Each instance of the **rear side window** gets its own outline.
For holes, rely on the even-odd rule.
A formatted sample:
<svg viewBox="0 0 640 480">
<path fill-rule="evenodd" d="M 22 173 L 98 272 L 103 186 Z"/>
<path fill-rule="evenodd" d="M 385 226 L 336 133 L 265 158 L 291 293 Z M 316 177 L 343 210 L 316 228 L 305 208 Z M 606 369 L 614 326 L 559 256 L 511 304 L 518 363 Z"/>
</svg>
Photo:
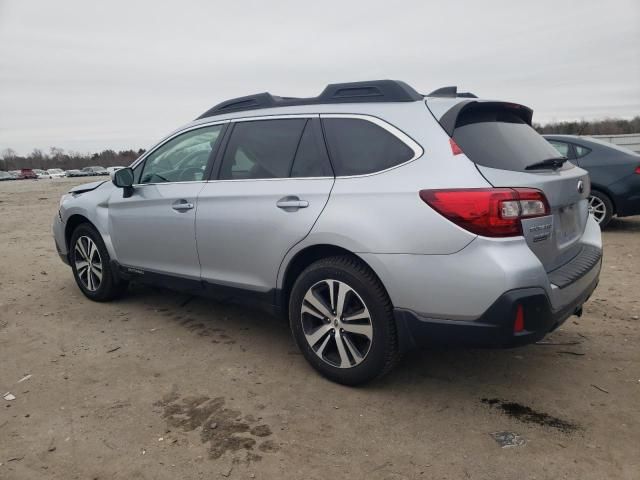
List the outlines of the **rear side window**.
<svg viewBox="0 0 640 480">
<path fill-rule="evenodd" d="M 234 126 L 222 162 L 219 178 L 224 180 L 245 179 L 288 178 L 302 133 L 306 123 L 306 118 L 286 119 L 238 122 Z"/>
<path fill-rule="evenodd" d="M 372 173 L 387 169 L 403 163 L 411 159 L 414 154 L 413 150 L 397 137 L 383 128 L 367 120 L 350 118 L 326 118 L 322 120 L 331 159 L 336 175 L 340 176 L 357 175 Z"/>
<path fill-rule="evenodd" d="M 576 152 L 576 156 L 577 158 L 581 158 L 585 156 L 592 151 L 590 150 L 592 149 L 578 145 L 574 145 L 575 150 Z"/>
<path fill-rule="evenodd" d="M 518 115 L 506 108 L 501 108 L 493 106 L 485 107 L 481 105 L 464 109 L 458 117 L 453 135 L 454 140 L 470 160 L 479 165 L 499 169 L 515 171 L 525 171 L 527 166 L 549 159 L 558 157 L 559 153 L 551 144 L 540 135 Z M 566 162 L 563 168 L 572 168 L 572 163 Z"/>
</svg>

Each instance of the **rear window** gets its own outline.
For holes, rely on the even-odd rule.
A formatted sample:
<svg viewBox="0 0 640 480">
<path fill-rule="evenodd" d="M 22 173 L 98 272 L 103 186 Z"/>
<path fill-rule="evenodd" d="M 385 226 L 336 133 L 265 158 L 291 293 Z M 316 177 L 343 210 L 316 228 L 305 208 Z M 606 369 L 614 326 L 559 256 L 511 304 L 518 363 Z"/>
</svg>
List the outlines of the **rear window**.
<svg viewBox="0 0 640 480">
<path fill-rule="evenodd" d="M 552 158 L 559 157 L 559 152 L 519 116 L 506 108 L 486 107 L 480 105 L 464 109 L 458 117 L 453 135 L 454 140 L 471 161 L 479 165 L 498 169 L 516 171 L 524 171 L 527 166 Z M 563 165 L 564 169 L 573 167 L 567 162 Z"/>
<path fill-rule="evenodd" d="M 322 120 L 327 140 L 330 155 L 336 176 L 343 176 L 367 174 L 384 170 L 403 163 L 411 159 L 414 154 L 413 150 L 397 137 L 381 127 L 367 120 L 350 118 L 326 118 Z"/>
</svg>

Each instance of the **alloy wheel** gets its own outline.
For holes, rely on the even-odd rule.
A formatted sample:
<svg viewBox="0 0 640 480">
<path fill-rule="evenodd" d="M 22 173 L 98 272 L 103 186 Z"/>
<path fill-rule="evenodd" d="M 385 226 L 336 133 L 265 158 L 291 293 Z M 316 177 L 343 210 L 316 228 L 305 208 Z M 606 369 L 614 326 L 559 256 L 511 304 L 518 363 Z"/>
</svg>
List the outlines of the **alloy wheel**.
<svg viewBox="0 0 640 480">
<path fill-rule="evenodd" d="M 590 214 L 592 214 L 597 223 L 600 224 L 604 219 L 606 217 L 607 211 L 605 203 L 599 198 L 595 196 L 590 196 L 589 199 L 588 209 Z"/>
<path fill-rule="evenodd" d="M 77 239 L 75 246 L 75 256 L 74 256 L 76 272 L 78 278 L 84 287 L 91 292 L 95 292 L 99 288 L 102 281 L 103 269 L 102 260 L 97 246 L 93 240 L 87 236 L 82 236 Z"/>
<path fill-rule="evenodd" d="M 366 357 L 370 349 L 374 333 L 369 310 L 360 296 L 354 289 L 345 283 L 337 280 L 328 279 L 318 282 L 310 287 L 303 298 L 301 310 L 301 319 L 303 332 L 308 344 L 318 357 L 330 365 L 340 368 L 351 368 L 361 363 Z"/>
</svg>

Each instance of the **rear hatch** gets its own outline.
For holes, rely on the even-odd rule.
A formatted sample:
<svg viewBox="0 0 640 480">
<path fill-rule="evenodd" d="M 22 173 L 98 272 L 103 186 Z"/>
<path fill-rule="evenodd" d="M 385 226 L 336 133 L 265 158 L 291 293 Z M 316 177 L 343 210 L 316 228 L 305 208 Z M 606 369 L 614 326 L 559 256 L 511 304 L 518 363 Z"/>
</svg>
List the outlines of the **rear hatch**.
<svg viewBox="0 0 640 480">
<path fill-rule="evenodd" d="M 510 103 L 475 100 L 451 99 L 452 105 L 439 119 L 434 110 L 443 111 L 441 102 L 438 109 L 430 109 L 436 118 L 462 151 L 476 166 L 485 179 L 494 187 L 526 187 L 538 189 L 544 193 L 549 203 L 551 215 L 543 217 L 522 220 L 523 233 L 530 249 L 535 253 L 548 272 L 566 263 L 581 251 L 580 240 L 584 232 L 588 216 L 588 198 L 590 187 L 588 173 L 566 161 L 559 167 L 560 162 L 540 164 L 551 159 L 558 159 L 559 153 L 531 127 L 532 111 L 524 106 Z"/>
</svg>

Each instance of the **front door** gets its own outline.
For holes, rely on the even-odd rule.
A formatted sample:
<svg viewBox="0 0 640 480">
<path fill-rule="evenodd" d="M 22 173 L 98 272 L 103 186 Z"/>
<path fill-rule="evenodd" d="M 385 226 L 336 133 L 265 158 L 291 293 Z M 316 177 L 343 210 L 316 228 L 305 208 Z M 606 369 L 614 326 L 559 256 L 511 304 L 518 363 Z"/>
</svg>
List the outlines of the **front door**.
<svg viewBox="0 0 640 480">
<path fill-rule="evenodd" d="M 124 198 L 122 190 L 115 190 L 109 199 L 108 210 L 111 238 L 118 262 L 122 265 L 148 271 L 200 280 L 200 268 L 195 240 L 195 220 L 198 194 L 205 184 L 205 177 L 209 163 L 213 158 L 223 125 L 214 125 L 190 130 L 175 136 L 154 150 L 135 170 L 136 178 L 132 196 Z"/>
</svg>

